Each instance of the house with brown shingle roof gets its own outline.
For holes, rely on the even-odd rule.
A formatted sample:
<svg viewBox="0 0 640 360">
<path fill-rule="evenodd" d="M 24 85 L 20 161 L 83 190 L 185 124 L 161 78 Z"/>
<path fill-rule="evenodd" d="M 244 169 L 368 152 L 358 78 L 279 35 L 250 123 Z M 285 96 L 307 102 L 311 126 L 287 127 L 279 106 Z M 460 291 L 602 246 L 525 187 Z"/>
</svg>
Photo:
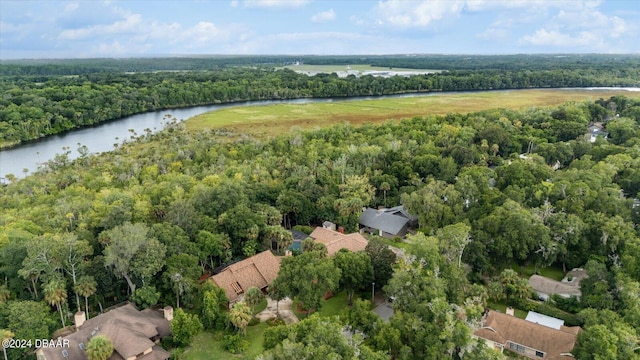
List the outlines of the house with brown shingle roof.
<svg viewBox="0 0 640 360">
<path fill-rule="evenodd" d="M 362 251 L 367 247 L 368 240 L 358 233 L 347 234 L 321 227 L 317 227 L 309 236 L 315 241 L 323 244 L 327 247 L 328 256 L 331 257 L 337 253 L 340 249 L 347 249 L 353 252 Z"/>
<path fill-rule="evenodd" d="M 169 322 L 172 318 L 173 309 L 169 307 L 165 308 L 164 313 L 156 310 L 148 309 L 140 311 L 131 303 L 126 304 L 87 320 L 82 310 L 75 315 L 76 332 L 62 338 L 62 344 L 69 344 L 61 347 L 43 347 L 36 350 L 37 360 L 88 360 L 85 350 L 88 343 L 92 337 L 99 335 L 105 336 L 111 340 L 114 347 L 114 351 L 109 360 L 167 360 L 171 355 L 158 344 L 159 340 L 171 334 Z"/>
<path fill-rule="evenodd" d="M 569 272 L 567 274 L 560 282 L 549 278 L 533 274 L 528 281 L 530 286 L 537 294 L 540 299 L 547 301 L 552 294 L 556 294 L 565 298 L 570 298 L 571 296 L 575 296 L 579 299 L 581 296 L 580 281 L 587 277 L 586 271 L 580 268 L 576 268 Z"/>
<path fill-rule="evenodd" d="M 532 359 L 559 360 L 574 358 L 571 352 L 574 348 L 580 327 L 569 327 L 562 325 L 551 327 L 491 310 L 488 310 L 482 320 L 482 326 L 474 331 L 474 336 L 483 339 L 489 347 L 502 351 L 506 349 Z"/>
<path fill-rule="evenodd" d="M 256 287 L 264 291 L 277 277 L 280 267 L 280 259 L 275 256 L 268 250 L 228 266 L 219 273 L 210 277 L 209 280 L 225 291 L 229 304 L 231 304 L 241 299 L 241 296 L 251 287 Z"/>
</svg>

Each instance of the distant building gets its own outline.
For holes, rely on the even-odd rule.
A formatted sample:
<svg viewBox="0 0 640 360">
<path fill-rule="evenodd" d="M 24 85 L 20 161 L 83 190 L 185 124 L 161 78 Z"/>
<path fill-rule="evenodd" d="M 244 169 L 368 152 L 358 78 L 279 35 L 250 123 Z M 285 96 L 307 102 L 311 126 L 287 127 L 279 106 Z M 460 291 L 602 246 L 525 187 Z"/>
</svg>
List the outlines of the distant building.
<svg viewBox="0 0 640 360">
<path fill-rule="evenodd" d="M 233 304 L 241 299 L 243 294 L 251 287 L 256 287 L 264 291 L 277 277 L 280 267 L 280 259 L 275 256 L 268 250 L 228 266 L 223 270 L 217 274 L 210 277 L 209 280 L 225 291 L 229 304 Z"/>
<path fill-rule="evenodd" d="M 323 244 L 327 247 L 328 256 L 332 256 L 342 249 L 346 249 L 355 252 L 364 250 L 368 244 L 368 240 L 358 233 L 346 234 L 325 228 L 321 227 L 317 227 L 309 236 L 315 241 Z"/>
<path fill-rule="evenodd" d="M 602 137 L 605 139 L 609 138 L 608 137 L 608 132 L 606 132 L 602 124 L 600 123 L 594 123 L 588 127 L 587 130 L 587 135 L 589 136 L 589 140 L 592 144 L 593 143 L 597 140 L 598 137 Z"/>
<path fill-rule="evenodd" d="M 323 228 L 328 229 L 335 231 L 336 229 L 336 224 L 329 221 L 324 221 L 322 225 Z"/>
<path fill-rule="evenodd" d="M 483 317 L 481 327 L 474 331 L 474 336 L 484 340 L 489 347 L 499 350 L 507 349 L 525 357 L 533 359 L 560 360 L 573 358 L 571 352 L 575 345 L 577 335 L 581 329 L 577 327 L 570 327 L 564 326 L 563 321 L 536 313 L 530 313 L 527 318 L 531 321 L 490 310 Z"/>
<path fill-rule="evenodd" d="M 87 320 L 84 311 L 76 313 L 75 318 L 76 332 L 61 339 L 68 340 L 68 346 L 58 347 L 43 347 L 36 350 L 37 360 L 88 360 L 85 349 L 92 337 L 102 335 L 110 339 L 114 347 L 114 351 L 109 360 L 167 360 L 171 355 L 161 347 L 158 343 L 162 338 L 171 334 L 169 323 L 173 318 L 173 309 L 169 306 L 162 311 L 147 309 L 139 311 L 133 304 L 129 303 L 123 306 L 114 309 Z"/>
</svg>

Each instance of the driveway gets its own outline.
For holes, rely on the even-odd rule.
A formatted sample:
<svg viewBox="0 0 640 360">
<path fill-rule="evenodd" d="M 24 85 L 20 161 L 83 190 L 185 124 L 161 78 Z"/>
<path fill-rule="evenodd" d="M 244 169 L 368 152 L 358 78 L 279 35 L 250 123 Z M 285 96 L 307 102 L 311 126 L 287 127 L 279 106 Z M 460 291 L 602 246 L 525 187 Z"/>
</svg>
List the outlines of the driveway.
<svg viewBox="0 0 640 360">
<path fill-rule="evenodd" d="M 277 303 L 276 301 L 268 297 L 267 298 L 267 307 L 262 311 L 255 316 L 260 319 L 261 323 L 269 319 L 277 317 L 277 313 L 276 309 L 279 309 L 280 318 L 287 324 L 297 323 L 299 321 L 293 311 L 293 304 L 292 299 L 286 298 Z"/>
<path fill-rule="evenodd" d="M 378 306 L 373 310 L 383 321 L 388 322 L 390 317 L 394 314 L 393 307 L 392 309 L 392 304 L 387 301 L 385 301 L 385 302 Z"/>
</svg>

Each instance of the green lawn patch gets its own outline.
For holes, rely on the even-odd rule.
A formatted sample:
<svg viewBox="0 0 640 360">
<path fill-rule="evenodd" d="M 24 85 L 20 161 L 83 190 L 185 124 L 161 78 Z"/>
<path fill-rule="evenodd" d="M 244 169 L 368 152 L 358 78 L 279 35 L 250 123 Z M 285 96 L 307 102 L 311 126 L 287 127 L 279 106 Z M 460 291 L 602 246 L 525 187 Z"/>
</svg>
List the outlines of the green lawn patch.
<svg viewBox="0 0 640 360">
<path fill-rule="evenodd" d="M 565 275 L 561 268 L 553 267 L 547 267 L 538 269 L 538 274 L 555 280 L 559 281 L 563 279 Z M 528 278 L 535 273 L 535 265 L 521 266 L 515 265 L 511 268 L 520 274 L 525 277 Z"/>
<path fill-rule="evenodd" d="M 248 349 L 241 354 L 234 355 L 224 350 L 222 340 L 225 333 L 221 332 L 212 333 L 210 332 L 202 332 L 195 337 L 189 348 L 187 348 L 182 358 L 185 360 L 218 360 L 231 359 L 252 360 L 264 351 L 263 346 L 264 341 L 263 334 L 268 325 L 265 323 L 261 323 L 255 326 L 247 328 L 246 340 L 250 343 Z"/>
<path fill-rule="evenodd" d="M 506 313 L 506 309 L 508 305 L 502 302 L 493 302 L 489 301 L 486 306 L 490 309 L 504 313 Z M 528 312 L 523 310 L 518 309 L 516 308 L 514 312 L 514 315 L 519 318 L 524 319 L 526 318 Z"/>
<path fill-rule="evenodd" d="M 346 291 L 340 291 L 332 297 L 326 300 L 323 300 L 322 304 L 319 310 L 310 314 L 317 313 L 321 316 L 336 316 L 341 314 L 344 310 L 348 308 L 347 303 L 347 295 Z M 306 312 L 298 312 L 298 306 L 299 302 L 296 300 L 293 305 L 294 312 L 300 321 L 301 320 L 307 317 Z M 355 301 L 357 297 L 356 293 L 353 300 Z"/>
<path fill-rule="evenodd" d="M 412 245 L 404 240 L 398 241 L 393 240 L 395 239 L 390 239 L 375 235 L 373 235 L 365 233 L 363 236 L 369 240 L 371 240 L 375 238 L 379 239 L 386 245 L 406 250 L 410 249 Z"/>
<path fill-rule="evenodd" d="M 268 303 L 265 297 L 255 308 L 253 314 L 255 315 L 266 309 Z"/>
</svg>

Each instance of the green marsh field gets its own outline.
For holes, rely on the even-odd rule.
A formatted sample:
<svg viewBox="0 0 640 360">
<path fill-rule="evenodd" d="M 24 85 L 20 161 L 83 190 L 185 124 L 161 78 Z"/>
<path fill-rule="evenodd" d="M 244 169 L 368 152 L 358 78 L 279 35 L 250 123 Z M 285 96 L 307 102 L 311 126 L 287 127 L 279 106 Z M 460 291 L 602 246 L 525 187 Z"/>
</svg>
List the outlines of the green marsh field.
<svg viewBox="0 0 640 360">
<path fill-rule="evenodd" d="M 196 131 L 207 129 L 226 129 L 260 138 L 267 138 L 290 131 L 291 127 L 311 129 L 347 122 L 355 126 L 367 123 L 379 123 L 429 115 L 444 115 L 450 113 L 468 113 L 495 108 L 524 109 L 531 107 L 540 107 L 555 106 L 568 102 L 594 101 L 600 98 L 607 99 L 612 96 L 619 95 L 636 98 L 640 98 L 640 92 L 613 90 L 598 90 L 533 89 L 527 90 L 492 91 L 461 93 L 438 93 L 431 96 L 369 100 L 342 101 L 326 103 L 298 104 L 283 104 L 229 108 L 196 116 L 186 121 L 187 128 Z"/>
</svg>

